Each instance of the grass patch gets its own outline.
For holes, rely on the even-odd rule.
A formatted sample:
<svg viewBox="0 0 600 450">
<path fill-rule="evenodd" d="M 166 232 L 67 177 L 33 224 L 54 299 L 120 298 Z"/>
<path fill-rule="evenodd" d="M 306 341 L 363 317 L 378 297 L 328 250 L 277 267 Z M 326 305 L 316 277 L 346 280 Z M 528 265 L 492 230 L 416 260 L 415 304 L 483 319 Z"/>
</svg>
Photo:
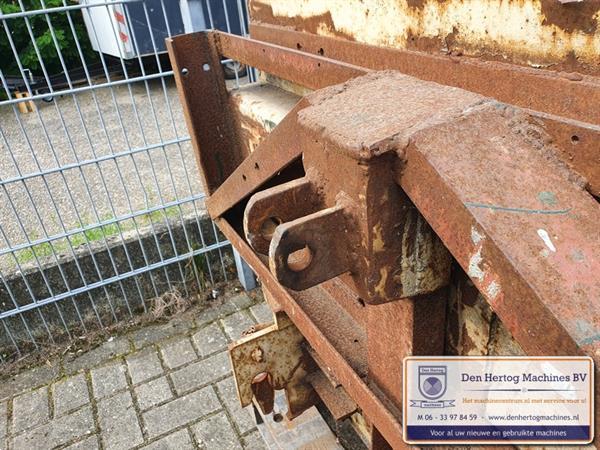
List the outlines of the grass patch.
<svg viewBox="0 0 600 450">
<path fill-rule="evenodd" d="M 137 226 L 145 226 L 156 223 L 176 217 L 180 214 L 178 206 L 172 206 L 167 208 L 144 214 L 136 218 L 136 222 L 130 219 L 105 225 L 100 225 L 75 234 L 67 238 L 58 239 L 51 242 L 47 242 L 34 245 L 28 248 L 15 252 L 15 256 L 19 264 L 25 264 L 39 258 L 51 257 L 54 253 L 59 254 L 70 252 L 71 247 L 75 248 L 84 244 L 97 242 L 118 235 L 122 232 L 130 231 Z M 110 216 L 100 219 L 104 221 L 112 220 L 115 216 Z"/>
</svg>

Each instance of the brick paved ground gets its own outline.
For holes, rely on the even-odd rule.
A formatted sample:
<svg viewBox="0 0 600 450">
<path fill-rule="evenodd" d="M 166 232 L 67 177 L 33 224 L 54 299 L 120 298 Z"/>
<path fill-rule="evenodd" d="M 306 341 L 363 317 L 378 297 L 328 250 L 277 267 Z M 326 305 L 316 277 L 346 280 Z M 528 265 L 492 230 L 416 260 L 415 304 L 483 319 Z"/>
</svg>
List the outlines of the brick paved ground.
<svg viewBox="0 0 600 450">
<path fill-rule="evenodd" d="M 258 322 L 271 322 L 271 314 L 266 304 L 255 302 L 242 292 L 186 319 L 176 319 L 167 324 L 151 325 L 114 339 L 86 353 L 65 357 L 60 361 L 23 372 L 0 386 L 0 449 L 117 449 L 261 449 L 265 446 L 248 411 L 239 408 L 226 350 L 227 343 L 238 338 L 245 329 Z"/>
</svg>

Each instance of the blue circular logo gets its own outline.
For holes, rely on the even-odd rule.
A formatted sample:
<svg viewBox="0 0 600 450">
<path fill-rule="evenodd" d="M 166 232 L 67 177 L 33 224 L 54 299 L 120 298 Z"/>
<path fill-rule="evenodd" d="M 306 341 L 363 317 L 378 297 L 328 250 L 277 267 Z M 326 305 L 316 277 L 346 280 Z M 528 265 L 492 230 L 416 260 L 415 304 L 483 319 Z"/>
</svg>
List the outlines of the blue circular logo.
<svg viewBox="0 0 600 450">
<path fill-rule="evenodd" d="M 443 384 L 439 378 L 435 377 L 429 377 L 425 379 L 422 386 L 423 390 L 428 396 L 433 397 L 437 396 L 441 392 L 443 388 Z"/>
</svg>

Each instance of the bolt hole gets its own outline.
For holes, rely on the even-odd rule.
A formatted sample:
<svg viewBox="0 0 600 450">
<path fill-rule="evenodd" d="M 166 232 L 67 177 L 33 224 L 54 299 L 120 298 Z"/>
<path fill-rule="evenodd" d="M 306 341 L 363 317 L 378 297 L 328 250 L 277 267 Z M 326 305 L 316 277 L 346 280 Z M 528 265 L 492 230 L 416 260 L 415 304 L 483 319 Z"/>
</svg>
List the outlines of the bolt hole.
<svg viewBox="0 0 600 450">
<path fill-rule="evenodd" d="M 358 343 L 360 341 L 358 339 L 354 339 L 353 341 L 354 343 Z"/>
<path fill-rule="evenodd" d="M 321 63 L 316 64 L 319 66 L 317 67 L 321 67 Z"/>
<path fill-rule="evenodd" d="M 571 141 L 573 144 L 577 144 L 580 140 L 579 136 L 575 135 L 572 135 L 571 137 Z"/>
<path fill-rule="evenodd" d="M 296 45 L 297 49 L 300 50 L 302 49 L 302 45 L 298 42 Z"/>
<path fill-rule="evenodd" d="M 210 70 L 210 65 L 208 63 L 204 63 L 202 67 L 205 72 L 211 71 Z"/>
<path fill-rule="evenodd" d="M 258 170 L 260 168 L 258 163 L 255 163 L 254 166 L 255 169 Z"/>
<path fill-rule="evenodd" d="M 266 51 L 263 47 L 262 52 L 264 53 Z"/>
<path fill-rule="evenodd" d="M 282 220 L 276 217 L 270 217 L 262 223 L 261 230 L 261 235 L 267 240 L 271 240 L 277 226 L 281 224 Z"/>
<path fill-rule="evenodd" d="M 245 174 L 242 174 L 242 178 L 245 182 L 247 178 Z"/>
<path fill-rule="evenodd" d="M 323 54 L 324 56 L 324 50 L 323 48 L 319 48 L 318 53 L 318 54 L 322 56 Z"/>
<path fill-rule="evenodd" d="M 313 257 L 312 252 L 309 247 L 305 245 L 304 247 L 289 254 L 287 258 L 287 265 L 289 269 L 295 272 L 300 272 L 308 268 L 311 262 Z"/>
<path fill-rule="evenodd" d="M 181 72 L 184 76 L 188 75 L 189 71 L 187 68 L 182 68 Z"/>
<path fill-rule="evenodd" d="M 274 413 L 276 414 L 273 414 L 273 421 L 277 423 L 279 423 L 283 421 L 283 417 L 282 414 L 278 413 Z"/>
</svg>

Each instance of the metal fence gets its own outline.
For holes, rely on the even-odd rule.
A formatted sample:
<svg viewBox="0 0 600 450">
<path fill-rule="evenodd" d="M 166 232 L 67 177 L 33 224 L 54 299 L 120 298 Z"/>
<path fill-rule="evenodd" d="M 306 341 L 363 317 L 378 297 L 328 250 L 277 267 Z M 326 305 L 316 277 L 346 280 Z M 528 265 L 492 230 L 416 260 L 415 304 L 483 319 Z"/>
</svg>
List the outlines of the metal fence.
<svg viewBox="0 0 600 450">
<path fill-rule="evenodd" d="M 104 328 L 152 308 L 153 299 L 171 295 L 189 296 L 232 277 L 232 250 L 207 217 L 203 207 L 204 198 L 169 63 L 164 53 L 164 37 L 197 27 L 216 28 L 246 34 L 245 6 L 240 2 L 220 0 L 185 1 L 159 0 L 81 1 L 77 4 L 61 0 L 15 0 L 6 7 L 3 1 L 0 74 L 3 89 L 0 98 L 0 362 L 8 362 L 38 348 L 99 328 Z M 230 61 L 223 61 L 233 73 L 232 89 L 249 80 L 244 71 Z"/>
</svg>

